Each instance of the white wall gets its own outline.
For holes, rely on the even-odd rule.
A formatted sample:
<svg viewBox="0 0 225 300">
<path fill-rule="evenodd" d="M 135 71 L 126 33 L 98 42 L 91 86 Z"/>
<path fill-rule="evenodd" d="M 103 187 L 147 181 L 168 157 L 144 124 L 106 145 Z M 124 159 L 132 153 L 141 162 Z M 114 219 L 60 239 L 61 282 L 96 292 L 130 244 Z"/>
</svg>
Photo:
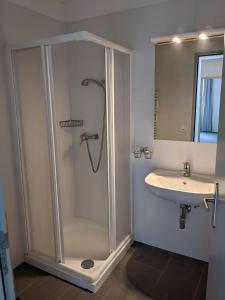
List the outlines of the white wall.
<svg viewBox="0 0 225 300">
<path fill-rule="evenodd" d="M 8 43 L 21 42 L 27 40 L 39 39 L 43 37 L 63 33 L 65 28 L 63 24 L 52 20 L 48 18 L 19 7 L 4 0 L 0 0 L 0 141 L 1 139 L 0 148 L 0 172 L 3 182 L 4 195 L 9 233 L 10 247 L 13 264 L 14 267 L 23 261 L 23 246 L 21 232 L 21 224 L 19 214 L 21 206 L 17 192 L 15 173 L 15 167 L 12 138 L 12 134 L 9 109 L 9 99 L 6 86 L 5 59 L 4 58 L 5 44 Z"/>
<path fill-rule="evenodd" d="M 153 105 L 154 83 L 154 47 L 150 42 L 150 38 L 176 33 L 180 27 L 186 32 L 190 32 L 203 29 L 208 25 L 215 27 L 225 27 L 225 2 L 221 0 L 212 1 L 208 0 L 173 0 L 168 2 L 137 9 L 72 23 L 68 24 L 68 31 L 87 30 L 117 42 L 134 49 L 134 112 L 135 142 L 137 146 L 144 145 L 150 145 L 154 152 L 152 161 L 140 160 L 134 161 L 134 189 L 135 211 L 134 217 L 135 235 L 136 240 L 148 243 L 166 249 L 206 260 L 208 259 L 208 235 L 210 223 L 210 215 L 202 209 L 195 209 L 188 217 L 187 228 L 181 232 L 178 227 L 179 208 L 152 195 L 147 189 L 144 183 L 144 178 L 153 168 L 158 167 L 177 169 L 181 169 L 183 161 L 190 160 L 193 170 L 205 173 L 214 173 L 215 165 L 216 145 L 195 144 L 187 142 L 153 141 Z"/>
</svg>

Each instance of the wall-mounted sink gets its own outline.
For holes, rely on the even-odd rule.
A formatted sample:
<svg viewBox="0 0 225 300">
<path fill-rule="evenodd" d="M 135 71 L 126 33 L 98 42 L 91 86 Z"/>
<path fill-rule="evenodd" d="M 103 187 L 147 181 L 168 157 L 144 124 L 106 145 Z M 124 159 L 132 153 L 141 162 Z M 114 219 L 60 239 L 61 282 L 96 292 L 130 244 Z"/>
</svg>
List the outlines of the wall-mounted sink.
<svg viewBox="0 0 225 300">
<path fill-rule="evenodd" d="M 157 169 L 152 172 L 145 177 L 145 182 L 152 192 L 158 196 L 164 199 L 180 203 L 183 203 L 191 205 L 196 205 L 201 204 L 204 198 L 208 197 L 212 197 L 214 193 L 214 177 L 195 173 L 192 173 L 190 177 L 184 177 L 182 171 L 173 171 L 163 170 Z"/>
</svg>

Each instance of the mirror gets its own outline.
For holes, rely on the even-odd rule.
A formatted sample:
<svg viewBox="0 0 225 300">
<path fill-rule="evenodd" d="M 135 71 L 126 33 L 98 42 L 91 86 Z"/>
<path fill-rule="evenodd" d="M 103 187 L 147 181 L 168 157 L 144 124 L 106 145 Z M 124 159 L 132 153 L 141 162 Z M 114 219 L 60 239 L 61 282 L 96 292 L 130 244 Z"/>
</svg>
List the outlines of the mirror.
<svg viewBox="0 0 225 300">
<path fill-rule="evenodd" d="M 209 143 L 216 143 L 217 141 L 222 75 L 224 40 L 223 36 L 211 37 L 205 40 L 193 39 L 177 43 L 170 42 L 166 43 L 160 43 L 155 45 L 155 122 L 154 135 L 155 139 L 165 140 L 186 141 Z"/>
</svg>

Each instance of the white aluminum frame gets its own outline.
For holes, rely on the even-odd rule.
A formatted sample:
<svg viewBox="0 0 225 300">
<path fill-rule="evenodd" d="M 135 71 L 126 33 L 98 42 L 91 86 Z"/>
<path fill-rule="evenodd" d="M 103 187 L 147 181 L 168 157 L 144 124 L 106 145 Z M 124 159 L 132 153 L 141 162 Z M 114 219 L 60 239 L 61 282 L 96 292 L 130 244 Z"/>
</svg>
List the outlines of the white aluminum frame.
<svg viewBox="0 0 225 300">
<path fill-rule="evenodd" d="M 24 153 L 22 140 L 21 117 L 19 111 L 17 96 L 17 90 L 15 76 L 15 64 L 13 55 L 13 51 L 9 48 L 7 52 L 8 71 L 9 79 L 9 88 L 11 101 L 10 103 L 13 116 L 14 116 L 13 121 L 13 131 L 16 140 L 15 145 L 17 150 L 16 153 L 17 169 L 17 173 L 19 180 L 19 186 L 18 184 L 20 197 L 22 201 L 22 213 L 24 222 L 23 225 L 23 231 L 24 247 L 25 257 L 30 251 L 32 242 L 30 238 L 31 236 L 30 228 L 31 230 L 28 208 L 28 198 L 26 182 L 25 177 L 26 179 L 25 165 L 23 153 Z"/>
<path fill-rule="evenodd" d="M 114 50 L 109 48 L 105 48 L 106 76 L 106 96 L 107 100 L 106 103 L 107 118 L 106 116 L 107 122 L 107 153 L 108 175 L 108 188 L 109 210 L 109 246 L 110 252 L 115 251 L 116 247 L 116 212 L 115 189 L 115 131 L 114 104 Z"/>
<path fill-rule="evenodd" d="M 59 182 L 57 162 L 57 141 L 55 124 L 56 124 L 55 120 L 54 99 L 53 73 L 52 66 L 52 57 L 51 46 L 41 46 L 43 77 L 45 85 L 45 100 L 47 112 L 47 116 L 46 119 L 48 123 L 49 148 L 50 166 L 51 180 L 53 204 L 53 219 L 54 233 L 55 249 L 56 261 L 61 263 L 64 262 L 64 246 L 62 222 L 61 211 L 61 206 L 59 186 Z"/>
<path fill-rule="evenodd" d="M 10 45 L 9 49 L 14 50 L 20 50 L 24 49 L 37 47 L 42 46 L 46 46 L 65 43 L 68 42 L 85 41 L 94 43 L 102 46 L 106 48 L 110 48 L 124 53 L 131 54 L 132 54 L 132 50 L 113 42 L 86 31 L 82 31 L 78 32 L 72 33 L 51 37 L 44 39 L 25 43 L 17 44 Z"/>
<path fill-rule="evenodd" d="M 132 181 L 132 167 L 133 161 L 132 157 L 133 136 L 132 83 L 133 67 L 132 69 L 133 56 L 131 50 L 122 46 L 85 31 L 75 33 L 67 34 L 37 41 L 14 45 L 7 47 L 12 106 L 15 117 L 15 122 L 14 127 L 17 141 L 19 174 L 21 186 L 21 197 L 23 200 L 23 210 L 25 222 L 24 228 L 26 245 L 25 254 L 25 261 L 30 263 L 55 275 L 94 292 L 99 288 L 111 271 L 119 261 L 120 257 L 124 255 L 133 241 L 133 201 L 132 192 L 133 188 Z M 105 61 L 106 83 L 107 105 L 107 140 L 108 186 L 109 216 L 109 242 L 110 254 L 105 263 L 105 271 L 96 282 L 81 282 L 78 274 L 64 265 L 62 224 L 59 185 L 59 181 L 57 169 L 57 156 L 55 120 L 53 78 L 51 45 L 53 45 L 78 41 L 83 41 L 92 42 L 105 47 Z M 28 48 L 40 47 L 42 60 L 42 64 L 45 93 L 45 101 L 48 125 L 49 149 L 52 192 L 53 199 L 54 231 L 56 255 L 56 261 L 54 261 L 31 251 L 31 237 L 28 207 L 28 199 L 25 176 L 22 139 L 21 132 L 21 123 L 19 109 L 17 102 L 15 71 L 13 52 L 17 50 L 30 49 Z M 115 159 L 114 104 L 114 50 L 130 55 L 130 134 L 131 138 L 130 149 L 130 220 L 131 227 L 129 234 L 119 246 L 116 245 L 116 210 L 115 187 Z"/>
</svg>

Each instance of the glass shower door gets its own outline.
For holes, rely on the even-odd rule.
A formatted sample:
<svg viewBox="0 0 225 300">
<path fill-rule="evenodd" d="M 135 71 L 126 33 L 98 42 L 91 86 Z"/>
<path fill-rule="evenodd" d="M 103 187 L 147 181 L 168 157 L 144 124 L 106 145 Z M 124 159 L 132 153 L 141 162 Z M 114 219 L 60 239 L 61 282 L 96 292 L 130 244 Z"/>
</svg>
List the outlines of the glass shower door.
<svg viewBox="0 0 225 300">
<path fill-rule="evenodd" d="M 14 80 L 16 91 L 17 126 L 19 141 L 22 182 L 24 198 L 24 207 L 26 223 L 26 231 L 28 242 L 28 254 L 32 252 L 37 254 L 46 256 L 55 260 L 55 248 L 53 212 L 53 201 L 50 162 L 50 155 L 48 131 L 48 120 L 46 108 L 46 100 L 42 62 L 41 46 L 32 48 L 13 51 L 14 70 L 15 68 Z"/>
<path fill-rule="evenodd" d="M 107 159 L 106 114 L 105 71 L 105 47 L 85 42 L 67 43 L 52 46 L 52 67 L 54 91 L 55 126 L 57 141 L 57 161 L 59 181 L 60 200 L 65 263 L 72 266 L 81 267 L 84 260 L 89 259 L 96 261 L 103 261 L 110 255 L 109 244 L 109 217 L 107 176 L 108 172 Z M 97 168 L 99 162 L 99 170 Z"/>
</svg>

